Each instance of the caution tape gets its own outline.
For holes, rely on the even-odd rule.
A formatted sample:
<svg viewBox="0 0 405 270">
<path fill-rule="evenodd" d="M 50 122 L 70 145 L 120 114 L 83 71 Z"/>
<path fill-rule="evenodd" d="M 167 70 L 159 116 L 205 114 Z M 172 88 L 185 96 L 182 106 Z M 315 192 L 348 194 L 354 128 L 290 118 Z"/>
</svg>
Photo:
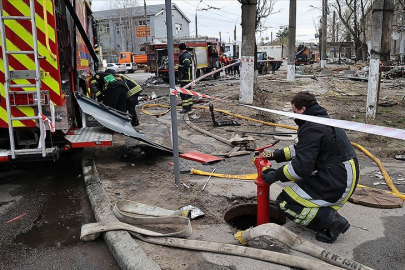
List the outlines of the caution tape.
<svg viewBox="0 0 405 270">
<path fill-rule="evenodd" d="M 187 88 L 191 86 L 197 82 L 211 75 L 221 71 L 234 65 L 241 62 L 242 61 L 238 60 L 236 62 L 223 67 L 212 71 L 208 73 L 201 76 L 188 84 L 183 87 L 186 88 Z"/>
<path fill-rule="evenodd" d="M 41 117 L 42 121 L 44 124 L 45 126 L 45 122 L 47 122 L 50 130 L 51 132 L 55 132 L 55 127 L 51 121 L 52 120 L 50 120 L 44 115 L 40 113 L 39 112 L 38 116 Z"/>
<path fill-rule="evenodd" d="M 173 95 L 177 95 L 179 93 L 201 97 L 208 98 L 212 99 L 219 100 L 219 99 L 208 95 L 202 94 L 201 93 L 190 90 L 185 89 L 177 86 L 175 90 L 171 89 L 170 93 Z"/>
<path fill-rule="evenodd" d="M 278 60 L 272 59 L 274 60 L 256 60 L 259 62 L 279 62 L 283 60 Z"/>
<path fill-rule="evenodd" d="M 389 137 L 402 140 L 405 140 L 405 130 L 388 127 L 367 124 L 356 122 L 326 118 L 286 112 L 269 109 L 248 105 L 244 105 L 244 106 L 259 110 L 277 114 L 299 119 L 316 123 L 335 127 L 367 133 L 377 135 Z"/>
<path fill-rule="evenodd" d="M 379 66 L 382 68 L 401 68 L 401 69 L 405 68 L 405 66 Z"/>
<path fill-rule="evenodd" d="M 42 148 L 42 143 L 41 145 L 42 139 L 42 137 L 46 138 L 46 131 L 45 122 L 47 122 L 50 130 L 52 133 L 55 132 L 55 127 L 53 123 L 44 115 L 40 113 L 38 113 L 38 116 L 41 117 L 42 123 L 38 123 L 41 125 L 42 124 L 44 128 L 43 129 L 43 134 L 40 135 L 39 144 L 38 143 L 38 148 Z"/>
<path fill-rule="evenodd" d="M 176 89 L 170 89 L 170 94 L 172 95 L 176 95 L 179 93 L 188 94 L 186 95 L 191 95 L 199 97 L 209 98 L 211 99 L 220 100 L 220 99 L 207 95 L 197 92 L 190 90 L 184 89 L 191 86 L 204 78 L 221 71 L 236 64 L 242 62 L 239 60 L 236 62 L 231 64 L 215 70 L 204 75 L 191 82 L 183 87 L 176 87 Z"/>
</svg>

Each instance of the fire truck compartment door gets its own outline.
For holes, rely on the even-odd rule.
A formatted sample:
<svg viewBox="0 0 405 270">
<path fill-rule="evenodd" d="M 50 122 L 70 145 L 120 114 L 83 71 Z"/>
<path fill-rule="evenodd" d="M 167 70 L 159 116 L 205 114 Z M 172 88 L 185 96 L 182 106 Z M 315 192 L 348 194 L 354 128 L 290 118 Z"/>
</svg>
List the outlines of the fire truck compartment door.
<svg viewBox="0 0 405 270">
<path fill-rule="evenodd" d="M 120 112 L 115 110 L 87 97 L 81 93 L 75 92 L 75 96 L 77 101 L 83 112 L 94 117 L 100 124 L 109 129 L 114 131 L 125 135 L 143 142 L 161 150 L 172 152 L 172 149 L 155 143 L 150 141 L 142 134 L 136 131 L 131 125 L 130 116 L 125 113 Z"/>
</svg>

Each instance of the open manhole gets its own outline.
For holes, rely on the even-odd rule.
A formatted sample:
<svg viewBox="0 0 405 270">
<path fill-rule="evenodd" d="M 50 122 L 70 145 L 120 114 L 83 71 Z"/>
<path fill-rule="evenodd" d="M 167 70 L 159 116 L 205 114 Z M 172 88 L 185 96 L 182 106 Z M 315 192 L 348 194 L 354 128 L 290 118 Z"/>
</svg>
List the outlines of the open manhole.
<svg viewBox="0 0 405 270">
<path fill-rule="evenodd" d="M 231 226 L 239 230 L 245 230 L 257 226 L 257 204 L 244 204 L 235 206 L 228 210 L 226 212 L 224 216 L 224 220 Z M 270 223 L 275 223 L 279 225 L 284 225 L 286 222 L 286 218 L 282 211 L 278 210 L 276 206 L 275 207 L 275 202 L 270 202 Z"/>
</svg>

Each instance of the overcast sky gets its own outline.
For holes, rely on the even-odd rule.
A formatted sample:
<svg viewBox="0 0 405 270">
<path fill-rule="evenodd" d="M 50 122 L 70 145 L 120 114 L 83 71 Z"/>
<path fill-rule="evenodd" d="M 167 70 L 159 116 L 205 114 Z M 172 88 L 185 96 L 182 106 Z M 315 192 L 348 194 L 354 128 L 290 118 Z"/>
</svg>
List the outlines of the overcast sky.
<svg viewBox="0 0 405 270">
<path fill-rule="evenodd" d="M 219 31 L 221 35 L 223 41 L 233 40 L 234 34 L 234 29 L 236 24 L 237 40 L 241 41 L 241 4 L 236 0 L 219 0 L 215 1 L 197 0 L 172 0 L 171 2 L 176 4 L 190 20 L 190 36 L 195 35 L 195 16 L 198 5 L 197 17 L 198 21 L 198 34 L 219 38 Z M 318 27 L 321 14 L 320 8 L 322 1 L 297 0 L 297 21 L 296 41 L 315 42 L 319 42 L 315 37 L 316 30 L 315 23 Z M 273 32 L 273 39 L 276 39 L 276 33 L 284 26 L 288 26 L 289 20 L 289 0 L 278 0 L 274 6 L 273 13 L 265 21 L 264 25 L 269 28 L 261 33 L 257 33 L 258 41 L 262 38 L 271 40 L 271 32 Z M 92 6 L 94 11 L 110 9 L 117 0 L 93 0 Z M 147 5 L 165 4 L 165 0 L 146 0 Z M 138 5 L 143 5 L 143 0 L 137 0 Z M 200 10 L 210 8 L 209 10 Z"/>
</svg>

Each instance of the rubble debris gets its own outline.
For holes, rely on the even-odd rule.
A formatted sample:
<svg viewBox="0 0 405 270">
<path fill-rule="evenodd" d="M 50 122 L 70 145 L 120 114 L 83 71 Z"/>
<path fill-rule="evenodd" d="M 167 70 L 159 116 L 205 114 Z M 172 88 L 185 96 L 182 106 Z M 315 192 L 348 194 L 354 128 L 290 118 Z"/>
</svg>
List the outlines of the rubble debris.
<svg viewBox="0 0 405 270">
<path fill-rule="evenodd" d="M 154 84 L 152 85 L 161 84 L 167 83 L 160 77 L 153 76 L 148 78 L 144 81 L 144 85 L 149 85 Z"/>
</svg>

